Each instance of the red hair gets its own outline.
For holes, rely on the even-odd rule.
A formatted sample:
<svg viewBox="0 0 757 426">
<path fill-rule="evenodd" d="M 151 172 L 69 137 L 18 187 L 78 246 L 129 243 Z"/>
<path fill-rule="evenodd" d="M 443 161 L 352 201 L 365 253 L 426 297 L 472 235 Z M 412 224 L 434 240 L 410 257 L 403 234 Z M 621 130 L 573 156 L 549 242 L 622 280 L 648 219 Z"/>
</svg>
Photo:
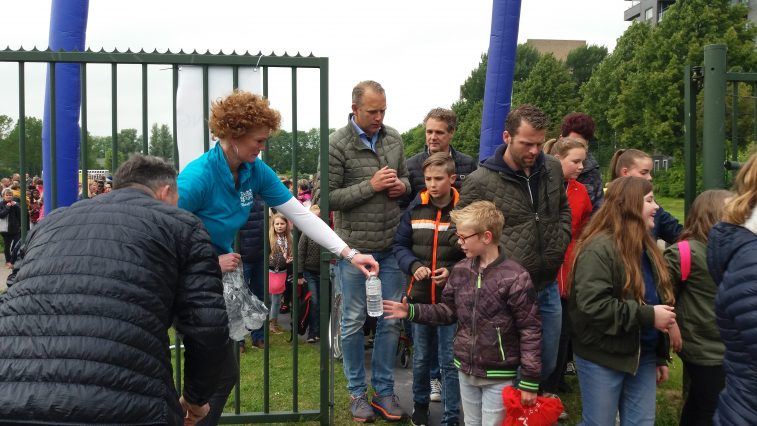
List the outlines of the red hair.
<svg viewBox="0 0 757 426">
<path fill-rule="evenodd" d="M 580 135 L 588 142 L 594 138 L 595 126 L 594 120 L 587 114 L 578 112 L 574 112 L 565 116 L 561 125 L 561 136 L 566 137 L 572 132 L 578 133 Z"/>
</svg>

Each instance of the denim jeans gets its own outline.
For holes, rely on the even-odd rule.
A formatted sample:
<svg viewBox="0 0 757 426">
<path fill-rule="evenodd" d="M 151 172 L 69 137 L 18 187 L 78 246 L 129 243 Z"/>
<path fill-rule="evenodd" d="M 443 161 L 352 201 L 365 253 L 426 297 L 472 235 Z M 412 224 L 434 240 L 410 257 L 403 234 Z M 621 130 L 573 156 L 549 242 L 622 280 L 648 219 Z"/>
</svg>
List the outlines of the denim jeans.
<svg viewBox="0 0 757 426">
<path fill-rule="evenodd" d="M 582 407 L 582 426 L 603 426 L 615 424 L 616 412 L 620 414 L 620 426 L 653 426 L 655 421 L 656 389 L 656 355 L 651 352 L 641 354 L 639 365 L 636 375 L 625 373 L 605 367 L 584 359 L 574 354 L 581 393 Z"/>
<path fill-rule="evenodd" d="M 264 301 L 264 290 L 263 259 L 262 256 L 257 258 L 252 262 L 243 262 L 243 269 L 244 277 L 251 291 L 259 300 Z M 264 339 L 263 329 L 262 327 L 251 332 L 252 343 L 262 342 Z"/>
<path fill-rule="evenodd" d="M 459 372 L 460 397 L 461 397 L 464 415 L 465 426 L 497 426 L 501 425 L 505 416 L 505 410 L 502 397 L 502 390 L 507 386 L 512 385 L 512 381 L 508 380 L 504 380 L 495 384 L 485 385 L 476 385 L 471 382 L 471 377 L 464 373 Z"/>
<path fill-rule="evenodd" d="M 442 395 L 443 413 L 442 424 L 458 423 L 460 398 L 458 374 L 453 359 L 453 342 L 457 326 L 456 324 L 444 326 L 432 326 L 413 323 L 413 393 L 414 403 L 429 405 L 431 369 L 435 363 L 439 367 L 443 378 Z M 438 361 L 432 358 L 432 346 L 437 346 Z"/>
<path fill-rule="evenodd" d="M 546 381 L 554 369 L 556 365 L 562 325 L 562 307 L 557 286 L 557 281 L 549 284 L 541 291 L 537 292 L 537 300 L 539 307 L 539 311 L 542 323 L 542 340 L 541 353 L 542 371 L 541 375 L 542 381 Z"/>
<path fill-rule="evenodd" d="M 366 309 L 365 278 L 362 272 L 346 261 L 342 259 L 338 265 L 338 274 L 343 296 L 343 308 L 341 324 L 344 372 L 348 382 L 348 390 L 352 396 L 357 397 L 366 393 L 364 358 L 364 339 L 363 326 L 367 313 Z M 387 320 L 381 317 L 378 322 L 371 361 L 372 377 L 370 382 L 378 396 L 388 396 L 394 393 L 393 369 L 400 330 L 399 320 Z M 370 253 L 380 265 L 379 276 L 381 283 L 383 300 L 401 301 L 403 283 L 405 279 L 391 250 Z"/>
<path fill-rule="evenodd" d="M 320 275 L 316 273 L 304 270 L 303 274 L 307 283 L 308 289 L 311 293 L 311 299 L 309 317 L 308 337 L 320 337 L 319 324 L 319 310 L 318 297 L 320 289 Z"/>
</svg>

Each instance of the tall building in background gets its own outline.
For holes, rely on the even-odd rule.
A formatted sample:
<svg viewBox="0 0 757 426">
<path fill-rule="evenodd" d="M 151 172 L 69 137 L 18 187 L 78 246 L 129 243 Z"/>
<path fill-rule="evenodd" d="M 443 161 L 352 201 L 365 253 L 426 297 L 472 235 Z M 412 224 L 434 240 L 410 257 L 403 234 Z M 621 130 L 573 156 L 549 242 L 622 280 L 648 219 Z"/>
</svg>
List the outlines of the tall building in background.
<svg viewBox="0 0 757 426">
<path fill-rule="evenodd" d="M 624 13 L 624 20 L 629 21 L 646 22 L 652 25 L 656 25 L 664 16 L 665 12 L 671 5 L 675 3 L 675 0 L 625 0 L 629 6 Z M 749 19 L 753 22 L 757 22 L 757 0 L 730 0 L 734 3 L 741 3 L 749 6 Z"/>
</svg>

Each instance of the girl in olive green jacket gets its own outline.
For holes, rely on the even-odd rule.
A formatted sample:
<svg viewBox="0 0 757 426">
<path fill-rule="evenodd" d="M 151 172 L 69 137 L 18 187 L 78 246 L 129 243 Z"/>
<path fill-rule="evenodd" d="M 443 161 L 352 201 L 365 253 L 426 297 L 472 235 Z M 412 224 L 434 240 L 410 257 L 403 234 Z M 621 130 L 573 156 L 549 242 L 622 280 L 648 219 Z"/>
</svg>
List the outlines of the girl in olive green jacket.
<svg viewBox="0 0 757 426">
<path fill-rule="evenodd" d="M 725 385 L 725 374 L 723 368 L 724 345 L 720 337 L 715 314 L 715 298 L 718 288 L 710 275 L 707 265 L 707 245 L 709 230 L 720 220 L 726 200 L 733 195 L 729 190 L 707 190 L 697 197 L 687 215 L 684 230 L 678 243 L 671 246 L 664 252 L 676 292 L 676 326 L 670 330 L 671 345 L 683 361 L 684 374 L 689 378 L 689 388 L 681 415 L 680 425 L 711 425 L 718 401 L 718 395 Z"/>
<path fill-rule="evenodd" d="M 584 231 L 577 245 L 574 267 L 568 282 L 572 284 L 568 306 L 574 352 L 582 398 L 583 425 L 605 426 L 615 424 L 615 415 L 619 412 L 621 425 L 654 425 L 656 385 L 668 378 L 667 358 L 668 346 L 665 332 L 675 324 L 674 299 L 670 277 L 663 256 L 652 237 L 655 214 L 659 207 L 654 200 L 651 181 L 631 176 L 616 179 L 609 185 L 603 205 L 594 215 Z"/>
</svg>

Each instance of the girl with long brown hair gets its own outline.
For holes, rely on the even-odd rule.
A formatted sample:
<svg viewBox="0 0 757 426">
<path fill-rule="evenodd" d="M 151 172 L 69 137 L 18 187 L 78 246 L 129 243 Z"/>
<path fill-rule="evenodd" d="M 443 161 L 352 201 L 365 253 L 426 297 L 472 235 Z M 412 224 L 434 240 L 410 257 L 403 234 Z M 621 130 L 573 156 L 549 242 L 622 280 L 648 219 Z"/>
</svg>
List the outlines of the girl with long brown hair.
<svg viewBox="0 0 757 426">
<path fill-rule="evenodd" d="M 741 168 L 735 179 L 734 191 L 737 195 L 726 204 L 722 222 L 715 225 L 709 235 L 707 260 L 709 270 L 719 289 L 715 301 L 715 312 L 718 326 L 725 348 L 723 367 L 726 375 L 725 388 L 720 394 L 717 408 L 714 417 L 714 424 L 727 425 L 745 424 L 757 420 L 757 152 Z"/>
<path fill-rule="evenodd" d="M 620 413 L 621 425 L 654 425 L 656 384 L 668 379 L 668 341 L 665 333 L 675 322 L 674 297 L 670 276 L 662 254 L 651 235 L 655 214 L 659 208 L 654 199 L 651 182 L 642 178 L 629 176 L 616 179 L 609 185 L 603 205 L 594 215 L 585 229 L 576 247 L 576 256 L 569 280 L 572 284 L 568 308 L 572 327 L 571 334 L 582 395 L 583 425 L 614 425 L 616 412 Z"/>
<path fill-rule="evenodd" d="M 723 357 L 724 347 L 717 328 L 714 309 L 717 286 L 708 272 L 706 256 L 708 236 L 711 229 L 721 218 L 727 199 L 733 195 L 729 190 L 708 190 L 698 196 L 687 213 L 684 230 L 678 243 L 671 246 L 664 252 L 676 293 L 676 316 L 677 326 L 670 329 L 671 345 L 683 361 L 684 375 L 689 378 L 688 390 L 681 415 L 680 425 L 711 425 L 717 402 L 718 395 L 724 386 Z"/>
</svg>

